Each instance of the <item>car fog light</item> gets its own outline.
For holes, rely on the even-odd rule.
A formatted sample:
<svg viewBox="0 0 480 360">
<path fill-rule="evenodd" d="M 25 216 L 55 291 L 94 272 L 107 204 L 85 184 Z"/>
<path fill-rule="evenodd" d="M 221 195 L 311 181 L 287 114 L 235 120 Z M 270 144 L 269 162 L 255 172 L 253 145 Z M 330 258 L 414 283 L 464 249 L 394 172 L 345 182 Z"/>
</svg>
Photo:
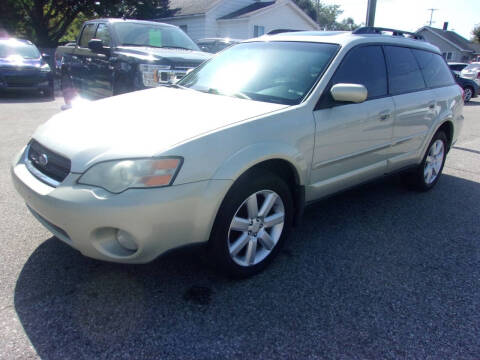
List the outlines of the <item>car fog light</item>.
<svg viewBox="0 0 480 360">
<path fill-rule="evenodd" d="M 129 233 L 122 230 L 117 230 L 116 233 L 116 238 L 119 244 L 126 249 L 131 251 L 135 251 L 139 248 L 138 247 L 133 238 Z"/>
</svg>

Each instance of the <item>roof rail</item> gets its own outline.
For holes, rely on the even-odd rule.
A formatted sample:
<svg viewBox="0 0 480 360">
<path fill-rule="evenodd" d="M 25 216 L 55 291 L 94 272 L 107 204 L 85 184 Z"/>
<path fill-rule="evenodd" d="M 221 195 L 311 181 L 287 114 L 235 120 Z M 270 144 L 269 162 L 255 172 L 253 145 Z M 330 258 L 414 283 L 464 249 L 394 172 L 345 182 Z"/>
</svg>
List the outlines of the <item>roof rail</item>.
<svg viewBox="0 0 480 360">
<path fill-rule="evenodd" d="M 400 30 L 388 28 L 376 27 L 361 27 L 351 32 L 354 34 L 382 34 L 385 32 L 389 32 L 393 36 L 397 36 L 415 39 L 418 40 L 424 40 L 424 36 L 411 32 Z"/>
</svg>

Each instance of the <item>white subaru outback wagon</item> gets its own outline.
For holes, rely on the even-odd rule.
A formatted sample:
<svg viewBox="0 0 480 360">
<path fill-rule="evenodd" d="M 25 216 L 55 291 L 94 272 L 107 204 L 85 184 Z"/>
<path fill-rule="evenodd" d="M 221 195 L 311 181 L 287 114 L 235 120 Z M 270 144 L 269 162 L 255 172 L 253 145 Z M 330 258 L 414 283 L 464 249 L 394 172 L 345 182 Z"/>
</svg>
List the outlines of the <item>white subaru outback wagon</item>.
<svg viewBox="0 0 480 360">
<path fill-rule="evenodd" d="M 402 171 L 410 186 L 422 191 L 429 190 L 438 182 L 448 151 L 457 138 L 462 125 L 463 96 L 437 48 L 404 32 L 373 28 L 362 28 L 354 32 L 297 32 L 252 39 L 229 48 L 203 64 L 174 85 L 130 93 L 79 106 L 56 115 L 37 129 L 31 140 L 14 161 L 12 172 L 14 184 L 34 216 L 58 238 L 89 257 L 123 263 L 147 263 L 168 250 L 185 245 L 204 242 L 217 265 L 232 276 L 249 276 L 263 269 L 274 257 L 306 204 L 331 194 L 390 173 Z"/>
</svg>

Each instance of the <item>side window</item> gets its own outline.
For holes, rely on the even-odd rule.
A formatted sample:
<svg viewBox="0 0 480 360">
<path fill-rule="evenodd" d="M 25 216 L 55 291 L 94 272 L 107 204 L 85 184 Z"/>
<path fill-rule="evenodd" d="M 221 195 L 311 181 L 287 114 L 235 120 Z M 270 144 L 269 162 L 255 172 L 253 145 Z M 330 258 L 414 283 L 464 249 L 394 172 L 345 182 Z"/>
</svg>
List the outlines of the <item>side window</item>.
<svg viewBox="0 0 480 360">
<path fill-rule="evenodd" d="M 427 51 L 419 50 L 412 50 L 414 55 L 418 62 L 426 83 L 428 87 L 435 87 L 446 86 L 454 84 L 454 80 L 448 67 L 444 60 L 441 56 Z"/>
<path fill-rule="evenodd" d="M 389 83 L 390 93 L 393 95 L 409 92 L 421 90 L 425 88 L 425 83 L 416 60 L 411 49 L 402 47 L 390 46 L 385 46 L 385 52 L 388 65 L 389 75 Z"/>
<path fill-rule="evenodd" d="M 343 60 L 332 79 L 332 85 L 340 83 L 352 83 L 364 85 L 368 91 L 368 99 L 375 98 L 387 95 L 387 77 L 385 61 L 383 52 L 380 46 L 365 46 L 352 49 Z"/>
<path fill-rule="evenodd" d="M 107 25 L 105 24 L 99 24 L 96 33 L 95 38 L 103 41 L 103 45 L 107 47 L 110 47 L 111 45 L 111 36 Z"/>
<path fill-rule="evenodd" d="M 88 47 L 88 43 L 94 36 L 95 32 L 96 24 L 87 24 L 84 28 L 81 35 L 79 43 L 80 48 L 81 47 L 86 48 Z"/>
</svg>

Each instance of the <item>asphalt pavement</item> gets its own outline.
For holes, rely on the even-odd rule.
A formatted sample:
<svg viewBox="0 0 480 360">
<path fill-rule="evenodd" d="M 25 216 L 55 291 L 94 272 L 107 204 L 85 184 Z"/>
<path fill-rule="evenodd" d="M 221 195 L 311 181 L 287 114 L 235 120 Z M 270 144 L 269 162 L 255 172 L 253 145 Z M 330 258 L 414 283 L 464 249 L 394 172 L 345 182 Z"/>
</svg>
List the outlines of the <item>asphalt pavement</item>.
<svg viewBox="0 0 480 360">
<path fill-rule="evenodd" d="M 18 95 L 0 98 L 0 359 L 123 359 L 432 359 L 480 359 L 480 100 L 465 106 L 465 125 L 460 140 L 450 152 L 442 177 L 434 191 L 420 194 L 406 190 L 395 175 L 330 198 L 308 208 L 303 221 L 272 266 L 258 276 L 243 281 L 229 280 L 206 266 L 198 249 L 179 250 L 146 265 L 118 265 L 89 259 L 57 240 L 32 217 L 12 186 L 9 171 L 10 161 L 27 141 L 36 127 L 61 109 L 62 99 L 51 101 Z"/>
</svg>

